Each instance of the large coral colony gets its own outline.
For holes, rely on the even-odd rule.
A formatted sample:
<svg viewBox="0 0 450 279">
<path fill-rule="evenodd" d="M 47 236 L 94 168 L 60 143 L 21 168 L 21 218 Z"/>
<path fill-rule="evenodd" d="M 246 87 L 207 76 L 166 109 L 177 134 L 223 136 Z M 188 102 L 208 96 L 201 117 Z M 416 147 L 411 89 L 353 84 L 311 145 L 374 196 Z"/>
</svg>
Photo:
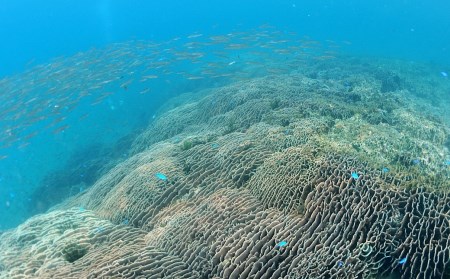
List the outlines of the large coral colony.
<svg viewBox="0 0 450 279">
<path fill-rule="evenodd" d="M 33 217 L 17 228 L 1 234 L 0 273 L 2 278 L 422 278 L 450 278 L 450 240 L 449 153 L 448 84 L 437 76 L 422 74 L 431 71 L 428 66 L 392 61 L 378 61 L 347 57 L 326 61 L 312 61 L 292 73 L 250 78 L 219 87 L 183 94 L 167 102 L 150 125 L 133 143 L 130 157 L 110 170 L 85 191 L 59 204 L 46 213 Z"/>
</svg>

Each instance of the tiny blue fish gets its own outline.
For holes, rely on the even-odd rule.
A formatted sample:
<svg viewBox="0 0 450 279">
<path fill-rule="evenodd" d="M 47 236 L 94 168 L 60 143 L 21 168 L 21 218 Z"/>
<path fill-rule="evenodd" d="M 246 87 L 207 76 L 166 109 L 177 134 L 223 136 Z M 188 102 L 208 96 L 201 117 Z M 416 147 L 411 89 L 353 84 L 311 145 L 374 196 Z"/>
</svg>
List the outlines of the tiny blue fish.
<svg viewBox="0 0 450 279">
<path fill-rule="evenodd" d="M 420 160 L 418 159 L 413 159 L 412 162 L 412 164 L 416 165 L 420 164 Z"/>
<path fill-rule="evenodd" d="M 211 147 L 215 149 L 219 148 L 219 144 L 217 143 L 213 143 L 212 142 Z"/>
<path fill-rule="evenodd" d="M 353 179 L 357 180 L 359 177 L 358 173 L 354 172 L 353 171 L 351 175 Z"/>
<path fill-rule="evenodd" d="M 443 77 L 448 77 L 448 76 L 447 72 L 441 71 L 443 72 L 440 72 Z"/>
<path fill-rule="evenodd" d="M 156 173 L 155 176 L 159 179 L 165 181 L 167 180 L 167 177 L 162 173 Z"/>
<path fill-rule="evenodd" d="M 391 170 L 389 168 L 385 167 L 383 167 L 382 170 L 383 173 L 387 173 Z"/>
<path fill-rule="evenodd" d="M 344 262 L 339 260 L 337 263 L 338 267 L 342 267 L 344 264 Z"/>
<path fill-rule="evenodd" d="M 279 247 L 283 247 L 287 245 L 289 243 L 286 241 L 282 241 L 280 242 L 275 246 Z"/>
<path fill-rule="evenodd" d="M 450 166 L 450 158 L 449 160 L 445 160 L 444 163 L 445 165 Z"/>
<path fill-rule="evenodd" d="M 123 226 L 124 225 L 128 225 L 129 221 L 130 220 L 126 219 L 122 221 Z"/>
<path fill-rule="evenodd" d="M 80 206 L 79 208 L 79 212 L 84 212 L 85 211 L 84 207 Z"/>
<path fill-rule="evenodd" d="M 405 264 L 407 260 L 407 257 L 402 258 L 401 261 L 400 259 L 398 263 L 401 265 Z"/>
</svg>

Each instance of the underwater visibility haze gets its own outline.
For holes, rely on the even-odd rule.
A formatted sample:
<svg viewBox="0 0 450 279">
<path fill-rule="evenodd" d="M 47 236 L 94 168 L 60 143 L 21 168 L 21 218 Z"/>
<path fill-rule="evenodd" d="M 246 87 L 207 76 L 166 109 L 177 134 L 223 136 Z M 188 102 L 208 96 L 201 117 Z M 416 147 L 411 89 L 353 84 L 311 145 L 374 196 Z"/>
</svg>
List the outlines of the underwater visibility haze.
<svg viewBox="0 0 450 279">
<path fill-rule="evenodd" d="M 12 1 L 0 0 L 0 209 L 0 278 L 403 278 L 450 278 L 450 29 L 450 2 L 438 0 L 322 1 L 192 1 L 84 0 Z"/>
</svg>

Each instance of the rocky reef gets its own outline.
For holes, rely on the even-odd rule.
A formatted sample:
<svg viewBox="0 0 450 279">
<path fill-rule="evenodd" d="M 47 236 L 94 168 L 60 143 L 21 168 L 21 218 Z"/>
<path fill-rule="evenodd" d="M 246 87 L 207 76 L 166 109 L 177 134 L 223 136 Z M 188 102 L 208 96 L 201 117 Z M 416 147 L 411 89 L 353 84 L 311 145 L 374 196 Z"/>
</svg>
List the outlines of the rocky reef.
<svg viewBox="0 0 450 279">
<path fill-rule="evenodd" d="M 330 61 L 316 61 L 289 74 L 242 80 L 222 87 L 184 94 L 168 101 L 155 120 L 132 144 L 129 158 L 118 164 L 97 180 L 91 188 L 30 219 L 19 227 L 0 235 L 0 277 L 5 278 L 387 278 L 448 278 L 450 262 L 450 185 L 448 109 L 450 102 L 444 92 L 448 86 L 425 74 L 427 67 L 405 63 L 343 58 Z"/>
</svg>

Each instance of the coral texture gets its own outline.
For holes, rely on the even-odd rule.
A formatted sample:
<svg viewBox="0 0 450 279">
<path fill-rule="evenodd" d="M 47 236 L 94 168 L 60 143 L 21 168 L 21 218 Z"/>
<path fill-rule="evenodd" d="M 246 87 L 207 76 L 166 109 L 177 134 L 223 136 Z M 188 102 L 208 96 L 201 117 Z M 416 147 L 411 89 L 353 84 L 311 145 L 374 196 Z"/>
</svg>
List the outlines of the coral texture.
<svg viewBox="0 0 450 279">
<path fill-rule="evenodd" d="M 132 156 L 108 171 L 89 189 L 51 209 L 48 213 L 34 217 L 16 229 L 0 234 L 0 277 L 7 278 L 308 278 L 427 278 L 446 278 L 450 262 L 450 224 L 449 167 L 443 163 L 449 154 L 444 147 L 449 134 L 448 124 L 417 108 L 428 104 L 406 101 L 404 86 L 413 86 L 400 75 L 380 71 L 368 75 L 352 75 L 352 92 L 341 85 L 347 69 L 336 70 L 330 64 L 328 72 L 318 70 L 322 65 L 318 61 L 315 77 L 310 77 L 307 71 L 244 81 L 198 94 L 190 93 L 169 101 L 156 120 L 134 142 Z M 335 79 L 326 77 L 337 70 Z"/>
</svg>

